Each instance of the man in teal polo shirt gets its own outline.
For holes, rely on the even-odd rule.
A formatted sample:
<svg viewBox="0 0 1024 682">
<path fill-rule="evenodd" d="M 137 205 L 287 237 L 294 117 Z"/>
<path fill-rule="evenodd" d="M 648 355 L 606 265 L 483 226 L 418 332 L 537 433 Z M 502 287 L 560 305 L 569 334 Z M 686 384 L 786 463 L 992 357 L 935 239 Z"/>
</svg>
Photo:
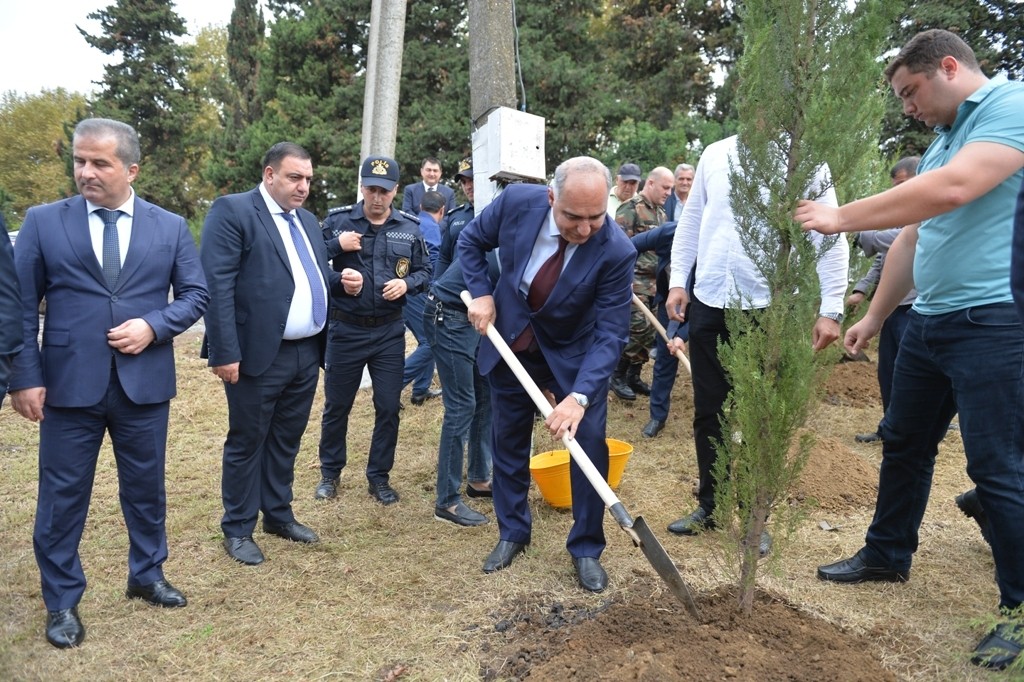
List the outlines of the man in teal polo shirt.
<svg viewBox="0 0 1024 682">
<path fill-rule="evenodd" d="M 906 113 L 935 128 L 937 136 L 921 160 L 917 177 L 882 193 L 837 208 L 801 201 L 794 217 L 806 228 L 829 234 L 909 225 L 891 246 L 876 293 L 866 316 L 846 333 L 845 346 L 852 353 L 864 348 L 912 285 L 919 290 L 896 362 L 891 400 L 880 427 L 884 445 L 876 508 L 863 548 L 853 557 L 817 568 L 820 579 L 838 582 L 907 581 L 930 489 L 937 447 L 954 413 L 958 411 L 969 475 L 976 484 L 978 497 L 989 517 L 1001 610 L 1008 614 L 1024 602 L 1024 402 L 1024 329 L 1012 302 L 1010 268 L 1015 198 L 1024 176 L 1024 84 L 984 76 L 972 50 L 956 34 L 933 29 L 916 35 L 888 65 L 885 74 Z M 1005 668 L 1019 656 L 1024 629 L 1019 619 L 1002 621 L 976 646 L 972 663 L 993 668 Z"/>
</svg>

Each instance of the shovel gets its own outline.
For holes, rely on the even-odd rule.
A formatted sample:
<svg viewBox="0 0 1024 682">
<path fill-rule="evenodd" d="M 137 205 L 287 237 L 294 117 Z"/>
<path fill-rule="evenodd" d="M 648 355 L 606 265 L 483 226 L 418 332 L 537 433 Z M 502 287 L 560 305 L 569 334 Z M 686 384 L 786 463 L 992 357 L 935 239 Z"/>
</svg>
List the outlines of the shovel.
<svg viewBox="0 0 1024 682">
<path fill-rule="evenodd" d="M 633 302 L 661 335 L 667 343 L 671 343 L 665 328 L 656 317 L 641 300 L 636 294 L 633 294 Z M 677 358 L 683 365 L 688 373 L 692 373 L 689 359 L 681 349 L 677 349 L 673 352 Z"/>
<path fill-rule="evenodd" d="M 576 440 L 564 435 L 562 439 L 573 459 L 595 489 L 615 520 L 630 537 L 636 547 L 640 547 L 649 562 L 666 584 L 671 592 L 681 601 L 692 616 L 699 617 L 696 605 L 686 583 L 665 550 L 641 515 L 633 519 Z M 545 418 L 551 413 L 553 408 L 492 324 L 488 324 L 487 335 Z M 462 291 L 461 298 L 468 308 L 473 300 L 468 291 Z"/>
</svg>

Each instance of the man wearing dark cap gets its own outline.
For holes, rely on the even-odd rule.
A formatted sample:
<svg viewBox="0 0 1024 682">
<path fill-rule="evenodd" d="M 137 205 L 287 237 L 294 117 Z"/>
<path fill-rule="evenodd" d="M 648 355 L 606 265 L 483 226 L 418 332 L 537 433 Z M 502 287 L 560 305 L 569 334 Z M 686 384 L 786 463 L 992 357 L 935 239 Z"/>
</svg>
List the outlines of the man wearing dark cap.
<svg viewBox="0 0 1024 682">
<path fill-rule="evenodd" d="M 615 178 L 615 184 L 609 193 L 608 202 L 608 213 L 614 218 L 617 210 L 620 205 L 634 197 L 637 192 L 641 178 L 641 169 L 636 163 L 624 163 L 620 167 Z"/>
<path fill-rule="evenodd" d="M 368 368 L 373 387 L 373 399 L 376 416 L 366 471 L 370 494 L 383 505 L 395 504 L 400 498 L 388 483 L 398 436 L 400 402 L 405 356 L 405 337 L 402 311 L 407 295 L 425 291 L 432 276 L 427 250 L 415 217 L 392 208 L 399 176 L 399 164 L 392 159 L 372 154 L 362 163 L 360 175 L 361 203 L 331 209 L 321 228 L 334 270 L 353 268 L 362 274 L 365 285 L 359 297 L 332 297 L 325 369 L 325 401 L 319 450 L 322 478 L 315 491 L 316 499 L 335 498 L 341 471 L 347 462 L 346 442 L 348 419 L 361 379 L 364 366 Z"/>
</svg>

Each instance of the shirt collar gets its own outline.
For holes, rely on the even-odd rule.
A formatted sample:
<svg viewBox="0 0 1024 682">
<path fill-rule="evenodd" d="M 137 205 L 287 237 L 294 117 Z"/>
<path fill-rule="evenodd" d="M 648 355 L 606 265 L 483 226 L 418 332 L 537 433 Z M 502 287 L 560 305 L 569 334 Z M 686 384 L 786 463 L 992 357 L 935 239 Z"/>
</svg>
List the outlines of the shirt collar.
<svg viewBox="0 0 1024 682">
<path fill-rule="evenodd" d="M 966 119 L 971 111 L 987 97 L 996 88 L 1008 82 L 1007 77 L 1003 74 L 999 74 L 989 79 L 983 85 L 970 95 L 958 106 L 956 118 L 951 126 L 943 125 L 936 126 L 933 130 L 937 133 L 947 133 L 957 126 L 958 123 Z"/>
<path fill-rule="evenodd" d="M 261 194 L 266 204 L 269 211 L 272 215 L 283 215 L 287 213 L 293 213 L 288 211 L 287 211 L 280 207 L 270 194 L 265 186 L 261 181 L 259 188 Z"/>
<path fill-rule="evenodd" d="M 129 198 L 120 206 L 112 210 L 119 210 L 129 216 L 133 216 L 134 212 L 135 194 L 133 188 L 130 188 L 131 192 Z M 87 214 L 91 214 L 97 210 L 106 208 L 93 203 L 87 199 L 86 200 Z"/>
</svg>

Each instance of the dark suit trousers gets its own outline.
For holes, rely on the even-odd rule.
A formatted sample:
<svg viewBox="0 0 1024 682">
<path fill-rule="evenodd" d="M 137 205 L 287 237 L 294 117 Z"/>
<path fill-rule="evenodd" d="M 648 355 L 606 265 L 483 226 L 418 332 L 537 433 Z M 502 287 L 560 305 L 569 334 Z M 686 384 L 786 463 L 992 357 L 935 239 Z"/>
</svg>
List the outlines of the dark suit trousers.
<svg viewBox="0 0 1024 682">
<path fill-rule="evenodd" d="M 169 402 L 146 405 L 135 404 L 125 395 L 116 373 L 112 370 L 106 395 L 100 403 L 86 408 L 62 408 L 46 406 L 40 428 L 39 466 L 39 490 L 33 540 L 36 559 L 40 569 L 43 597 L 47 610 L 66 609 L 78 604 L 85 590 L 86 582 L 78 550 L 88 511 L 99 451 L 105 433 L 109 431 L 117 467 L 120 502 L 129 537 L 128 584 L 145 585 L 163 578 L 162 566 L 168 555 L 165 527 L 166 499 L 164 478 Z"/>
<path fill-rule="evenodd" d="M 299 341 L 282 341 L 278 354 L 268 369 L 258 377 L 240 374 L 238 384 L 225 384 L 229 413 L 229 430 L 223 452 L 222 496 L 225 512 L 221 526 L 226 537 L 252 536 L 260 510 L 266 523 L 282 525 L 296 520 L 291 508 L 294 464 L 309 417 L 319 377 L 319 344 L 316 336 Z"/>
<path fill-rule="evenodd" d="M 331 321 L 326 357 L 325 396 L 319 451 L 322 477 L 337 478 L 347 462 L 347 444 L 348 420 L 362 377 L 363 368 L 367 366 L 372 384 L 375 419 L 366 470 L 367 479 L 372 484 L 387 483 L 394 463 L 400 421 L 399 412 L 405 362 L 405 324 L 400 319 L 377 327 L 363 327 L 341 321 Z"/>
<path fill-rule="evenodd" d="M 493 501 L 499 528 L 499 539 L 523 543 L 530 542 L 532 521 L 528 500 L 530 482 L 529 457 L 536 407 L 513 373 L 504 362 L 500 362 L 488 375 L 491 388 L 493 455 Z M 605 546 L 603 523 L 605 505 L 581 470 L 571 460 L 570 471 L 574 523 L 568 536 L 566 546 L 571 556 L 599 558 Z M 603 477 L 608 478 L 608 450 L 606 441 L 607 397 L 602 391 L 592 402 L 578 428 L 576 439 Z M 542 354 L 538 352 L 516 354 L 539 387 L 550 389 L 559 401 L 566 396 L 558 386 Z M 543 436 L 536 449 L 564 449 L 562 441 L 554 442 Z"/>
</svg>

